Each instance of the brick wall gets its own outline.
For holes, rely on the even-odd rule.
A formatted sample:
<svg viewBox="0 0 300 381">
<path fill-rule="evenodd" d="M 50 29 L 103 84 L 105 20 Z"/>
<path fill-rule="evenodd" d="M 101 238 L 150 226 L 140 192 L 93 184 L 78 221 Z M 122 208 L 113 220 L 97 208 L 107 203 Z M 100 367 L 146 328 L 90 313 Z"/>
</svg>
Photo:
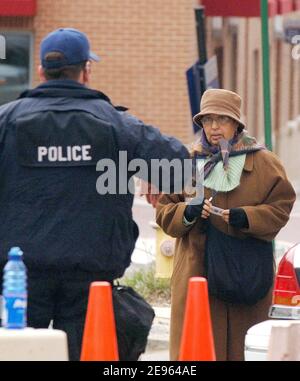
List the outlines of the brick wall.
<svg viewBox="0 0 300 381">
<path fill-rule="evenodd" d="M 198 5 L 198 0 L 59 0 L 38 0 L 38 9 L 37 16 L 32 20 L 14 18 L 9 21 L 5 18 L 0 18 L 0 31 L 7 22 L 10 28 L 15 25 L 16 29 L 34 30 L 35 39 L 34 56 L 34 71 L 39 63 L 39 44 L 44 35 L 59 27 L 72 27 L 80 29 L 87 33 L 91 41 L 93 50 L 102 58 L 102 62 L 93 64 L 93 78 L 91 86 L 99 89 L 108 94 L 115 104 L 122 104 L 130 108 L 130 112 L 143 120 L 160 128 L 162 132 L 177 136 L 186 143 L 190 142 L 192 138 L 191 120 L 185 74 L 186 69 L 193 64 L 197 56 L 195 24 L 193 8 Z M 34 73 L 34 85 L 38 84 L 38 76 Z"/>
<path fill-rule="evenodd" d="M 33 18 L 31 17 L 6 17 L 0 16 L 0 30 L 27 30 L 32 31 L 33 25 Z"/>
</svg>

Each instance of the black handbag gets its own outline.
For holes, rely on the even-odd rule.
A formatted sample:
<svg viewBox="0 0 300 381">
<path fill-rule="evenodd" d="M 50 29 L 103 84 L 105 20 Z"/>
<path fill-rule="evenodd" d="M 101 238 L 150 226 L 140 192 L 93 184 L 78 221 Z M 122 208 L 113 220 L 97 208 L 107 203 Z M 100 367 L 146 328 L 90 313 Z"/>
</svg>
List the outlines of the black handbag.
<svg viewBox="0 0 300 381">
<path fill-rule="evenodd" d="M 139 357 L 146 350 L 148 336 L 150 331 L 155 314 L 153 309 L 150 304 L 143 299 L 135 290 L 130 287 L 119 285 L 113 285 L 112 291 L 114 312 L 115 316 L 119 355 L 120 361 L 137 361 Z"/>
<path fill-rule="evenodd" d="M 217 298 L 229 303 L 240 304 L 253 305 L 265 296 L 273 284 L 274 270 L 273 247 L 272 242 L 268 242 L 251 237 L 241 239 L 227 235 L 208 222 L 206 233 L 207 233 L 205 251 L 205 266 L 208 285 L 209 293 Z"/>
</svg>

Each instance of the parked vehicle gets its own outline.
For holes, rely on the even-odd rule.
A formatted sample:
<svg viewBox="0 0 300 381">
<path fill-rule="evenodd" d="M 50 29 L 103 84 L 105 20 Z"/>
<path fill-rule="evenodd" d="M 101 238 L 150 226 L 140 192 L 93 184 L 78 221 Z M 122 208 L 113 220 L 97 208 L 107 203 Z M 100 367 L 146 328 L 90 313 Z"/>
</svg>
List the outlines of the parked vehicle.
<svg viewBox="0 0 300 381">
<path fill-rule="evenodd" d="M 273 326 L 288 326 L 291 320 L 296 320 L 300 319 L 300 242 L 290 248 L 283 256 L 279 262 L 274 285 L 272 306 L 270 308 L 269 315 L 270 319 L 255 325 L 248 330 L 245 340 L 245 361 L 266 361 L 268 350 L 271 331 Z M 277 261 L 279 259 L 277 252 Z"/>
</svg>

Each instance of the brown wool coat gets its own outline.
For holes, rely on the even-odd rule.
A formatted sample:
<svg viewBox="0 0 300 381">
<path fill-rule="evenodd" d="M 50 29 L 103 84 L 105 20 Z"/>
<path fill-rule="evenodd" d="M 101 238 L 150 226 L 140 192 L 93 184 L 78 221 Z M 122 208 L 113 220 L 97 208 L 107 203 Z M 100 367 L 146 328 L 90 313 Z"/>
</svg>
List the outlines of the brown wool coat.
<svg viewBox="0 0 300 381">
<path fill-rule="evenodd" d="M 249 223 L 249 229 L 238 230 L 227 225 L 220 217 L 211 215 L 210 219 L 215 226 L 224 232 L 234 236 L 242 237 L 248 234 L 257 238 L 269 241 L 273 240 L 282 227 L 287 224 L 295 198 L 295 193 L 286 176 L 285 171 L 276 155 L 266 150 L 247 154 L 247 155 L 239 187 L 227 193 L 218 193 L 213 200 L 213 205 L 226 209 L 243 207 L 247 215 Z M 160 198 L 157 208 L 157 222 L 168 235 L 177 238 L 174 262 L 174 268 L 171 283 L 172 301 L 171 312 L 170 357 L 172 361 L 178 359 L 187 289 L 188 279 L 193 276 L 204 276 L 204 255 L 205 235 L 202 229 L 201 217 L 192 227 L 185 227 L 182 222 L 185 208 L 184 195 L 164 195 Z M 210 296 L 210 305 L 217 360 L 244 360 L 244 343 L 245 335 L 249 327 L 268 318 L 268 310 L 271 303 L 272 289 L 269 294 L 253 306 L 245 306 L 229 304 Z M 205 197 L 210 198 L 211 190 L 205 189 Z"/>
</svg>

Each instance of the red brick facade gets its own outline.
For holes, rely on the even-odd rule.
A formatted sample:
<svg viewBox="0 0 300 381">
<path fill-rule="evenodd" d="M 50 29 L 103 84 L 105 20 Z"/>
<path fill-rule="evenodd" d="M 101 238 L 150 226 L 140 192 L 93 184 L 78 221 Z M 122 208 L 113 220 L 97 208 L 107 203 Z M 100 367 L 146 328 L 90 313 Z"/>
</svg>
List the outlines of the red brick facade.
<svg viewBox="0 0 300 381">
<path fill-rule="evenodd" d="M 93 65 L 93 78 L 91 86 L 107 93 L 115 104 L 122 104 L 130 108 L 131 112 L 146 122 L 157 126 L 165 133 L 175 135 L 187 143 L 192 140 L 192 128 L 185 72 L 195 61 L 197 56 L 194 8 L 199 2 L 194 0 L 37 0 L 37 15 L 31 18 L 13 17 L 0 17 L 0 30 L 24 30 L 33 32 L 34 42 L 33 86 L 38 83 L 36 68 L 39 63 L 39 45 L 42 38 L 51 31 L 59 27 L 72 27 L 80 29 L 87 33 L 91 41 L 92 49 L 102 58 L 101 62 Z"/>
<path fill-rule="evenodd" d="M 94 51 L 101 56 L 102 62 L 93 65 L 93 78 L 91 86 L 107 93 L 115 104 L 122 104 L 130 108 L 131 112 L 146 122 L 157 126 L 165 133 L 176 136 L 187 143 L 192 141 L 192 127 L 186 79 L 186 70 L 197 60 L 197 47 L 194 8 L 199 5 L 200 0 L 37 0 L 37 9 L 35 17 L 4 17 L 0 15 L 0 33 L 7 30 L 32 32 L 34 40 L 32 78 L 32 87 L 39 82 L 36 69 L 39 63 L 39 44 L 46 34 L 59 27 L 74 27 L 82 30 L 88 34 Z M 214 29 L 212 17 L 207 17 L 207 42 L 208 56 L 218 53 L 221 86 L 238 92 L 244 98 L 243 111 L 250 132 L 262 140 L 263 136 L 262 78 L 261 69 L 260 23 L 259 18 L 236 18 L 234 27 L 231 19 L 225 18 L 221 20 L 222 25 L 220 30 Z M 273 118 L 273 126 L 276 133 L 289 120 L 299 115 L 299 63 L 291 58 L 291 46 L 275 35 L 274 18 L 270 18 L 270 52 Z M 299 14 L 287 14 L 282 18 L 299 17 Z M 282 4 L 291 0 L 275 0 Z M 212 3 L 218 0 L 204 0 Z M 293 0 L 295 4 L 300 0 Z"/>
</svg>

